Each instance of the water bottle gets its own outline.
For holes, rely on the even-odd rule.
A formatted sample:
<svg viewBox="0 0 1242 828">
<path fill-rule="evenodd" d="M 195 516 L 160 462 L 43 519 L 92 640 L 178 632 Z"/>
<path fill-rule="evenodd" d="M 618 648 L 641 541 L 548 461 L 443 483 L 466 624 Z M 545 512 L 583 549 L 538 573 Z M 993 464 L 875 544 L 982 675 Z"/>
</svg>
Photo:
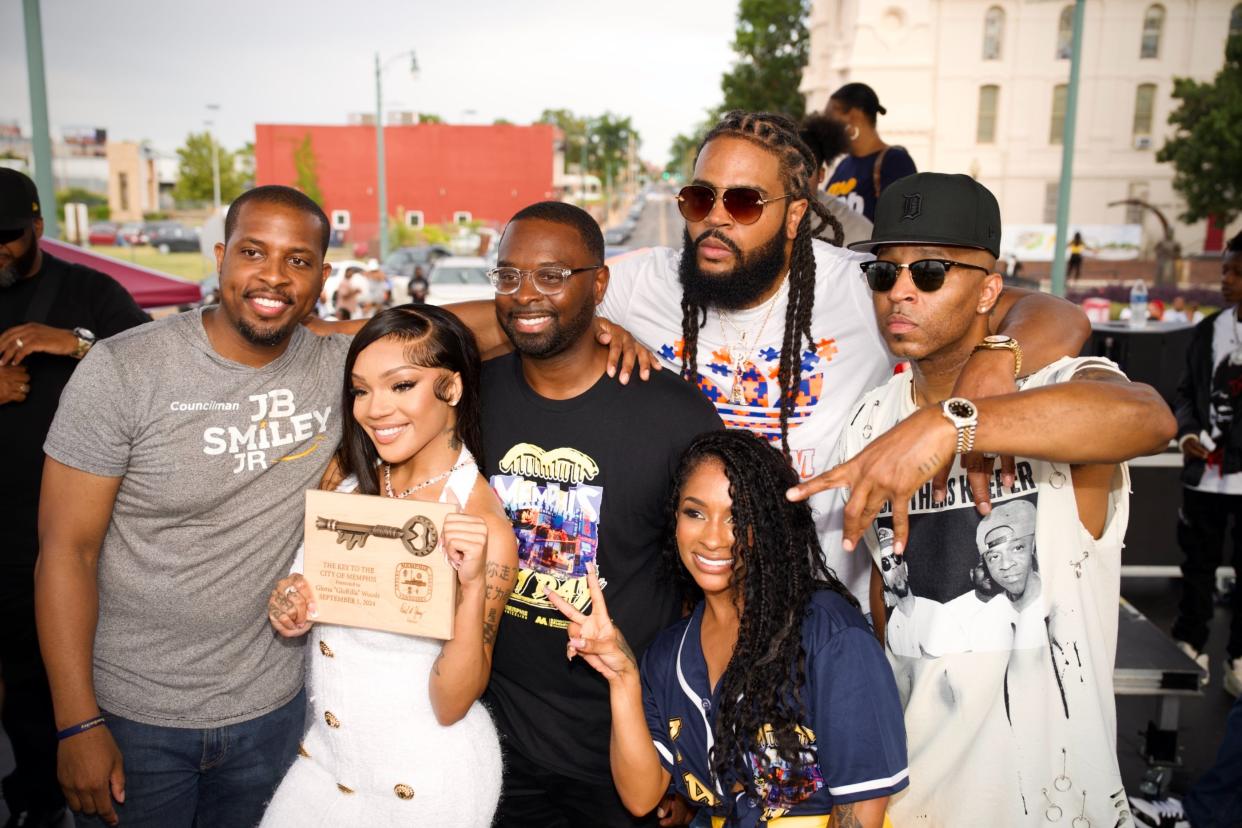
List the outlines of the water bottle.
<svg viewBox="0 0 1242 828">
<path fill-rule="evenodd" d="M 1138 279 L 1132 287 L 1129 294 L 1130 313 L 1129 328 L 1146 328 L 1148 317 L 1148 293 L 1146 284 L 1144 280 Z"/>
</svg>

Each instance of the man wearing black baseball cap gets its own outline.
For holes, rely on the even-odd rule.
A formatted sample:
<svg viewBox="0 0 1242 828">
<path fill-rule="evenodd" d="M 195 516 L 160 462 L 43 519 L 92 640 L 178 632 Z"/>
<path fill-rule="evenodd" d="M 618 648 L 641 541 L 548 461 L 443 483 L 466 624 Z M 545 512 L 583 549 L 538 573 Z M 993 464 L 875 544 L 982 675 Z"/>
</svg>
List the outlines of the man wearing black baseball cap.
<svg viewBox="0 0 1242 828">
<path fill-rule="evenodd" d="M 853 407 L 838 447 L 839 466 L 790 493 L 799 497 L 824 488 L 848 489 L 844 536 L 847 550 L 864 540 L 873 562 L 872 612 L 896 673 L 910 677 L 904 694 L 911 785 L 889 802 L 893 823 L 964 826 L 1029 825 L 1073 814 L 1099 826 L 1125 823 L 1128 808 L 1117 762 L 1112 670 L 1117 641 L 1120 554 L 1128 516 L 1128 458 L 1162 449 L 1177 429 L 1171 413 L 1154 389 L 1130 382 L 1106 359 L 1067 357 L 1032 372 L 1014 341 L 989 335 L 989 320 L 1003 287 L 996 265 L 1001 229 L 999 205 L 986 187 L 964 175 L 920 173 L 895 182 L 880 196 L 872 239 L 852 246 L 874 252 L 877 259 L 862 264 L 879 327 L 889 349 L 912 367 L 864 396 Z M 915 597 L 942 602 L 944 615 L 968 634 L 938 652 L 899 653 L 888 640 L 880 589 L 881 534 L 889 533 L 908 567 L 907 587 Z M 1008 393 L 968 400 L 954 391 L 966 361 L 981 348 L 1011 362 L 1013 382 Z M 983 597 L 963 574 L 979 566 L 975 540 L 1005 517 L 1011 531 L 986 566 L 998 589 Z M 1011 455 L 1013 466 L 993 472 L 995 456 Z M 986 494 L 994 505 L 975 504 Z M 1040 589 L 1029 589 L 1036 571 Z"/>
<path fill-rule="evenodd" d="M 44 456 L 42 447 L 63 390 L 78 363 L 97 337 L 106 337 L 149 320 L 122 286 L 102 273 L 58 259 L 40 250 L 43 223 L 41 203 L 33 180 L 18 171 L 0 167 L 0 430 L 5 446 L 5 474 L 0 476 L 0 503 L 4 504 L 5 520 L 0 522 L 0 672 L 6 689 L 1 720 L 12 744 L 17 767 L 3 782 L 4 799 L 11 813 L 9 825 L 35 826 L 57 825 L 65 803 L 56 777 L 56 741 L 51 699 L 36 636 L 33 599 L 33 572 L 38 550 L 37 517 Z"/>
</svg>

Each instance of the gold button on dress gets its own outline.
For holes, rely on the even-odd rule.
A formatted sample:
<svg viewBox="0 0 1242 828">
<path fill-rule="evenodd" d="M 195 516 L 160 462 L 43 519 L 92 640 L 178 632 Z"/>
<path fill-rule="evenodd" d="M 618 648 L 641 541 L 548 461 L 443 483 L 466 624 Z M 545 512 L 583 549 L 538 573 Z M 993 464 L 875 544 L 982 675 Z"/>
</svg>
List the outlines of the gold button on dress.
<svg viewBox="0 0 1242 828">
<path fill-rule="evenodd" d="M 340 728 L 340 721 L 331 711 L 325 711 L 324 717 L 328 726 L 332 728 Z"/>
<path fill-rule="evenodd" d="M 413 798 L 415 794 L 414 790 L 409 785 L 403 784 L 399 784 L 394 787 L 394 792 L 398 798 L 405 800 L 409 800 Z"/>
<path fill-rule="evenodd" d="M 325 642 L 321 640 L 319 643 L 319 649 L 322 654 L 327 657 L 334 657 L 334 653 L 330 647 Z"/>
</svg>

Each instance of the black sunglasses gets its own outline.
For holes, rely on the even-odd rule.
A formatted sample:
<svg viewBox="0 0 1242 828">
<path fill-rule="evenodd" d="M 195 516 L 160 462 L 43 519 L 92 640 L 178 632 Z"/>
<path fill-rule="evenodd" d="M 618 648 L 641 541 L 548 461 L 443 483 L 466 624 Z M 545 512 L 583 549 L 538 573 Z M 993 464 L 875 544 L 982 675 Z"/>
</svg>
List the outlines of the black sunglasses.
<svg viewBox="0 0 1242 828">
<path fill-rule="evenodd" d="M 892 554 L 881 557 L 881 568 L 886 572 L 902 565 L 904 561 L 904 554 Z"/>
<path fill-rule="evenodd" d="M 758 221 L 766 204 L 792 197 L 792 193 L 765 199 L 759 190 L 747 187 L 724 188 L 722 199 L 726 211 L 740 224 L 749 225 Z M 709 215 L 716 201 L 716 188 L 700 185 L 687 185 L 680 190 L 677 197 L 679 211 L 687 221 L 696 222 L 703 220 Z"/>
<path fill-rule="evenodd" d="M 870 289 L 876 292 L 887 292 L 895 286 L 900 271 L 903 267 L 909 270 L 913 281 L 917 289 L 923 292 L 934 292 L 943 286 L 947 272 L 950 268 L 957 267 L 979 270 L 985 273 L 991 273 L 990 268 L 950 260 L 922 259 L 907 265 L 878 260 L 861 263 L 860 267 L 867 279 Z"/>
</svg>

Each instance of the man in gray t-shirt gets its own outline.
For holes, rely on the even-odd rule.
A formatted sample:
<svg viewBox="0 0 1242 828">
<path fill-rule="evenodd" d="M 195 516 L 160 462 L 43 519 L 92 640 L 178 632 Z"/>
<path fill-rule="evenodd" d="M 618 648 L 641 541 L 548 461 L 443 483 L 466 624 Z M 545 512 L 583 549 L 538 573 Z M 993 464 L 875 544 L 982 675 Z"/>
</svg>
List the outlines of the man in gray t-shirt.
<svg viewBox="0 0 1242 828">
<path fill-rule="evenodd" d="M 225 242 L 215 247 L 221 287 L 220 305 L 158 321 L 98 344 L 74 373 L 47 439 L 36 597 L 40 636 L 60 729 L 59 776 L 71 808 L 113 824 L 119 816 L 127 826 L 184 824 L 253 825 L 293 757 L 303 728 L 302 653 L 298 643 L 274 636 L 265 615 L 269 585 L 287 572 L 301 533 L 304 490 L 316 486 L 339 439 L 342 372 L 349 338 L 313 335 L 298 324 L 312 311 L 327 272 L 328 221 L 314 201 L 287 187 L 259 187 L 235 200 L 226 219 Z"/>
</svg>

